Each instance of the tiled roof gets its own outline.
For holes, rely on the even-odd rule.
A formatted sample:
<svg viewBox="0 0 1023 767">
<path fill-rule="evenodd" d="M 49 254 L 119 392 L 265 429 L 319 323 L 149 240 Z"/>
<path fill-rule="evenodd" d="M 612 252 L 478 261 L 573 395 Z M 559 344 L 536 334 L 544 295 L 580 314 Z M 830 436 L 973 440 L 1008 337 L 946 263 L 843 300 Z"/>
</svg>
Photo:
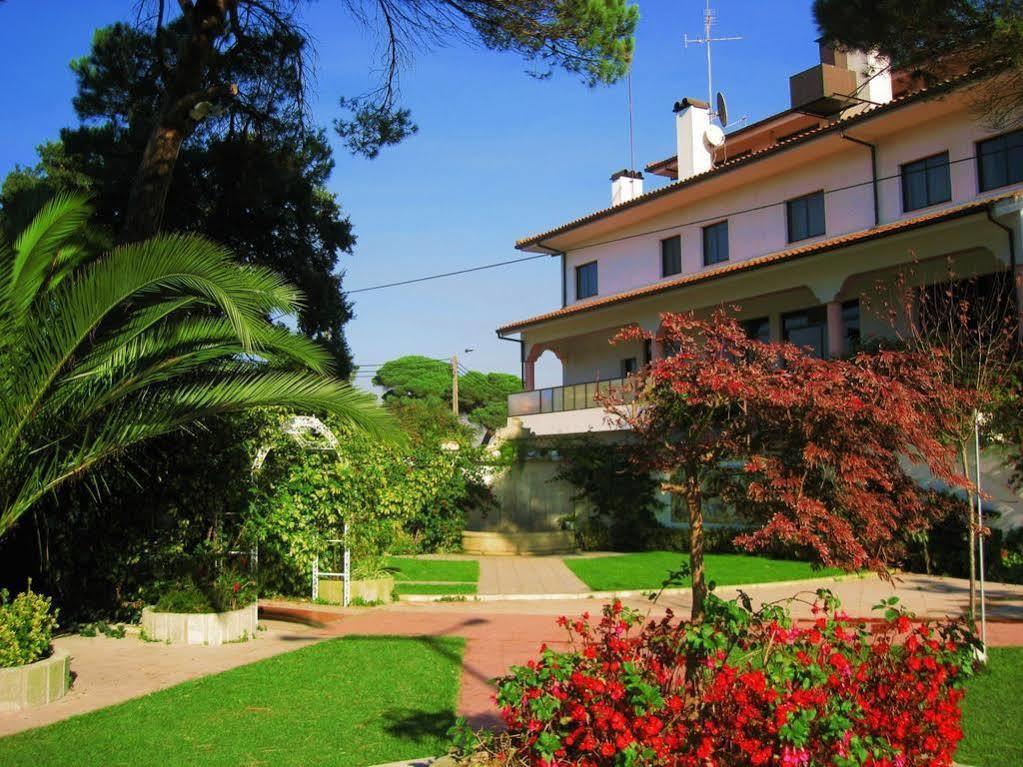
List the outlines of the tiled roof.
<svg viewBox="0 0 1023 767">
<path fill-rule="evenodd" d="M 935 211 L 930 213 L 843 235 L 817 242 L 710 269 L 671 280 L 662 281 L 649 285 L 566 307 L 503 326 L 497 329 L 498 334 L 514 332 L 551 320 L 571 316 L 670 291 L 769 265 L 830 251 L 849 245 L 868 241 L 980 212 L 994 203 L 1011 198 L 1023 198 L 1023 193 L 1012 192 Z"/>
<path fill-rule="evenodd" d="M 600 219 L 638 206 L 650 201 L 670 194 L 737 168 L 745 166 L 825 134 L 838 131 L 896 109 L 946 92 L 958 85 L 977 76 L 977 72 L 969 72 L 902 95 L 887 103 L 869 107 L 854 115 L 841 118 L 821 127 L 813 128 L 746 155 L 720 163 L 710 170 L 670 184 L 642 195 L 624 203 L 599 210 L 542 233 L 523 238 L 516 242 L 516 248 L 523 249 L 536 245 L 543 247 L 542 241 Z"/>
</svg>

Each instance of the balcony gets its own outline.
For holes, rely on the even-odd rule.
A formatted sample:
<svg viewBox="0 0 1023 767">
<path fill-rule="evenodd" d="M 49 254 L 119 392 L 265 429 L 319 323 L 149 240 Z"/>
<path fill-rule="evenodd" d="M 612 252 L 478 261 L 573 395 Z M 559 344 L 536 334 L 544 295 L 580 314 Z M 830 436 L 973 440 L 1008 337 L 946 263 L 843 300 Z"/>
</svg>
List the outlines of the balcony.
<svg viewBox="0 0 1023 767">
<path fill-rule="evenodd" d="M 599 393 L 606 393 L 613 387 L 619 387 L 626 381 L 622 377 L 603 381 L 599 381 L 520 392 L 508 396 L 508 412 L 510 417 L 516 417 L 581 410 L 602 407 L 595 397 Z"/>
</svg>

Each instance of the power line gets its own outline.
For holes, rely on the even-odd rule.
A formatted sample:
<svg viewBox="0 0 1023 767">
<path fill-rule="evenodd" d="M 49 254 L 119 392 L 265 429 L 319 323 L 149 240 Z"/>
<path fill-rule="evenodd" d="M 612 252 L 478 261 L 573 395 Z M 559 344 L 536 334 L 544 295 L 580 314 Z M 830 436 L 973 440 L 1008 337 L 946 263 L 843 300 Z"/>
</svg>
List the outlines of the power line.
<svg viewBox="0 0 1023 767">
<path fill-rule="evenodd" d="M 708 217 L 686 221 L 655 229 L 646 230 L 618 237 L 587 243 L 586 248 L 590 248 L 678 230 L 685 227 L 715 222 L 743 214 L 757 212 L 783 205 L 791 198 L 716 214 Z M 461 275 L 473 272 L 550 257 L 557 253 L 549 254 L 545 253 L 475 267 L 374 286 L 345 291 L 350 294 L 379 290 Z M 879 177 L 822 191 L 823 195 L 830 195 L 902 178 L 902 173 Z M 972 154 L 965 157 L 947 161 L 946 167 L 978 159 L 976 154 Z"/>
<path fill-rule="evenodd" d="M 537 254 L 531 256 L 499 262 L 443 273 L 362 288 L 346 291 L 349 294 L 361 293 L 412 284 L 465 274 L 548 257 L 548 254 Z"/>
</svg>

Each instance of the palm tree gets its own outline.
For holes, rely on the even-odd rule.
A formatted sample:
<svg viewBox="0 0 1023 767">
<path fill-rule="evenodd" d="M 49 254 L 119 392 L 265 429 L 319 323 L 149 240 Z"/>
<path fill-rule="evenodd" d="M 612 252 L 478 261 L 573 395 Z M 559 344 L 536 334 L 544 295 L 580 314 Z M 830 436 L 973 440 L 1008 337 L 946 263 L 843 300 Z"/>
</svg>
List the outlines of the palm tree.
<svg viewBox="0 0 1023 767">
<path fill-rule="evenodd" d="M 239 264 L 226 249 L 198 236 L 165 235 L 98 254 L 83 244 L 90 207 L 85 197 L 61 196 L 49 201 L 12 244 L 0 235 L 0 536 L 45 494 L 93 469 L 98 463 L 142 441 L 169 432 L 204 417 L 260 406 L 281 406 L 300 411 L 327 411 L 382 437 L 392 432 L 390 422 L 371 397 L 330 376 L 329 356 L 317 344 L 272 321 L 294 313 L 300 300 L 294 289 L 269 270 Z"/>
</svg>

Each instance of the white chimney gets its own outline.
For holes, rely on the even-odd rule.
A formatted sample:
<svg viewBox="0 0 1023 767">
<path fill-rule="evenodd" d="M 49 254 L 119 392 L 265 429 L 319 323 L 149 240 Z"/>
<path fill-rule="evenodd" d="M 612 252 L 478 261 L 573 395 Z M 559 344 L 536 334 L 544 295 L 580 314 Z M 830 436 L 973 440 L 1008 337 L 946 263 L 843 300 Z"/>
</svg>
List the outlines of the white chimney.
<svg viewBox="0 0 1023 767">
<path fill-rule="evenodd" d="M 706 136 L 711 125 L 709 105 L 705 102 L 687 98 L 675 104 L 676 119 L 678 180 L 684 180 L 713 168 L 712 147 L 707 143 Z"/>
<path fill-rule="evenodd" d="M 847 52 L 847 67 L 855 72 L 858 96 L 871 104 L 885 104 L 891 102 L 893 98 L 891 69 L 889 60 L 875 53 L 867 53 L 858 50 Z"/>
<path fill-rule="evenodd" d="M 610 179 L 612 183 L 612 206 L 620 205 L 642 195 L 643 191 L 643 174 L 637 171 L 622 170 L 613 174 Z"/>
</svg>

